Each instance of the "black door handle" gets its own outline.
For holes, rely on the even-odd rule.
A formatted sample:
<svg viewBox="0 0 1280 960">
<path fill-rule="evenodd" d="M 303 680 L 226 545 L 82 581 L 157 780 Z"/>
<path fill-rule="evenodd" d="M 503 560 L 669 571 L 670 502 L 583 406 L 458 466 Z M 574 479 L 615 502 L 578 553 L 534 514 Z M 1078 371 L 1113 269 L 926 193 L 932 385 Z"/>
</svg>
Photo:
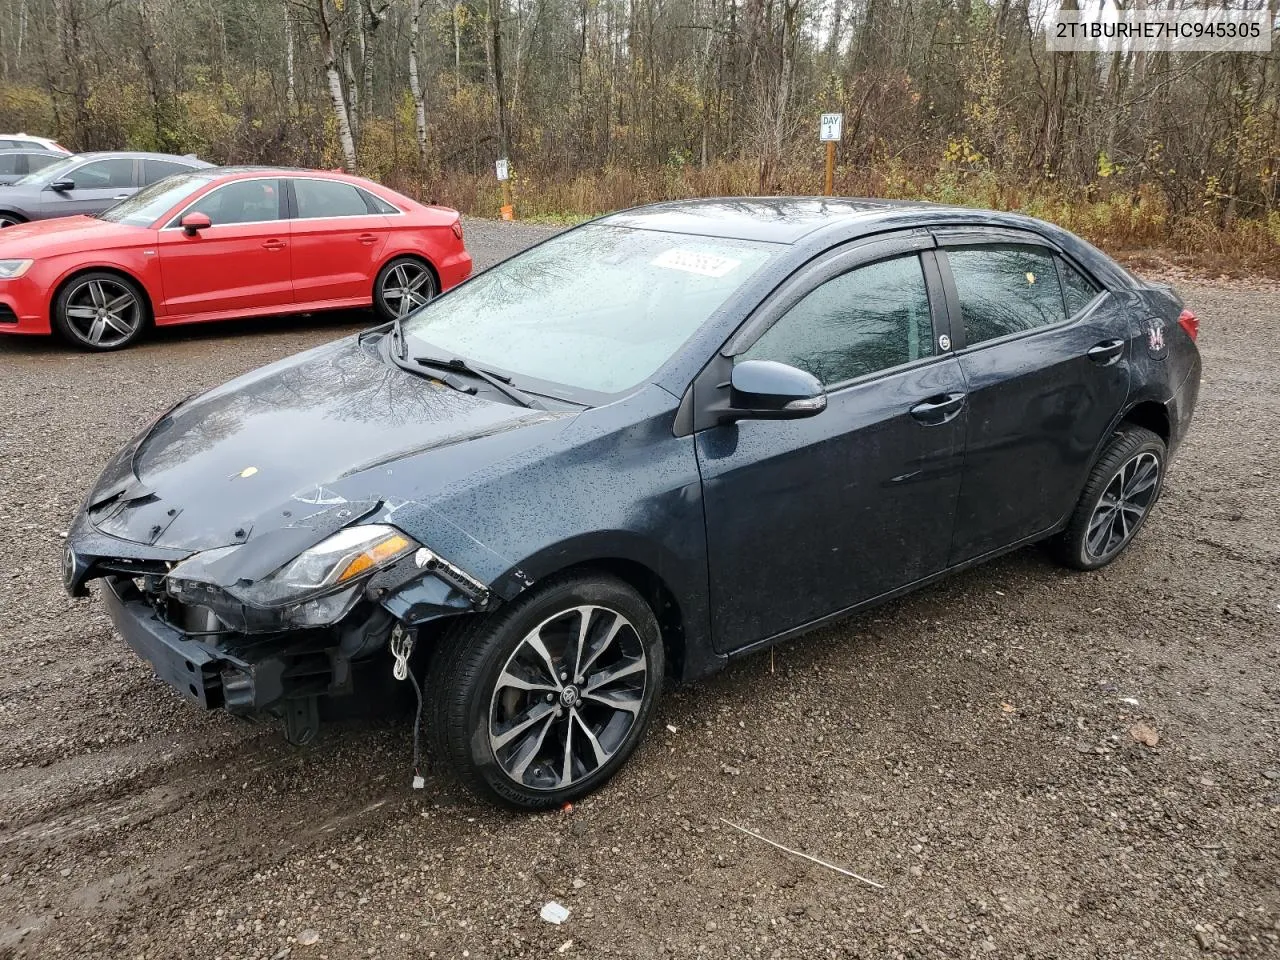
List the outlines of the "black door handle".
<svg viewBox="0 0 1280 960">
<path fill-rule="evenodd" d="M 917 420 L 928 425 L 938 425 L 953 419 L 963 408 L 967 395 L 963 393 L 948 393 L 938 395 L 928 398 L 912 407 L 910 413 Z"/>
<path fill-rule="evenodd" d="M 1114 339 L 1100 342 L 1087 351 L 1088 358 L 1099 365 L 1109 365 L 1117 361 L 1123 353 L 1125 344 L 1123 340 Z"/>
</svg>

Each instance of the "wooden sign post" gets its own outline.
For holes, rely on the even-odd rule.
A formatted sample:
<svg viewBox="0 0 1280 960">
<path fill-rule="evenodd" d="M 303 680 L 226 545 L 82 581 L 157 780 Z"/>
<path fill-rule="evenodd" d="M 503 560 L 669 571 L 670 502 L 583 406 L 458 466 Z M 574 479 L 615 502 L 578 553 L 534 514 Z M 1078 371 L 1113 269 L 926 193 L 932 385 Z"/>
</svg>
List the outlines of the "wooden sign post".
<svg viewBox="0 0 1280 960">
<path fill-rule="evenodd" d="M 833 195 L 833 186 L 836 143 L 841 139 L 843 119 L 843 113 L 823 113 L 820 119 L 820 141 L 825 143 L 826 151 L 825 168 L 824 195 L 829 196 Z"/>
</svg>

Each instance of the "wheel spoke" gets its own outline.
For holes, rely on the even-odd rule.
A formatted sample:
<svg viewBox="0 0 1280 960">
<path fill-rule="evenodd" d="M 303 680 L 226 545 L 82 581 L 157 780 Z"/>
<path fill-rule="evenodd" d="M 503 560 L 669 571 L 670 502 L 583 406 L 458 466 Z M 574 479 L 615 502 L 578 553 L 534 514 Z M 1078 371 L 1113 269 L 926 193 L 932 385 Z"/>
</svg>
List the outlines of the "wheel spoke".
<svg viewBox="0 0 1280 960">
<path fill-rule="evenodd" d="M 134 300 L 133 296 L 129 292 L 125 292 L 105 303 L 105 308 L 110 312 L 117 313 L 133 304 Z"/>
<path fill-rule="evenodd" d="M 492 744 L 495 750 L 503 748 L 529 729 L 555 712 L 555 705 L 543 702 L 539 702 L 527 711 L 523 718 L 500 734 L 491 736 Z"/>
<path fill-rule="evenodd" d="M 408 282 L 407 286 L 410 291 L 419 291 L 427 277 L 426 271 L 419 271 L 415 277 Z"/>
<path fill-rule="evenodd" d="M 543 642 L 539 633 L 535 632 L 526 637 L 524 643 L 536 653 L 545 667 L 557 690 L 561 689 L 563 685 L 559 678 L 559 673 L 556 668 L 554 660 Z"/>
<path fill-rule="evenodd" d="M 91 306 L 79 305 L 69 305 L 66 310 L 66 315 L 70 318 L 92 320 L 97 318 L 97 310 Z"/>
<path fill-rule="evenodd" d="M 645 658 L 642 656 L 626 662 L 609 670 L 603 671 L 588 678 L 586 693 L 591 694 L 625 677 L 644 672 L 646 668 Z"/>
<path fill-rule="evenodd" d="M 510 770 L 510 774 L 519 782 L 523 781 L 524 775 L 530 764 L 534 760 L 541 750 L 547 734 L 554 721 L 554 713 L 550 713 L 544 719 L 543 725 L 535 737 L 530 738 L 526 745 L 521 748 L 518 756 Z"/>
<path fill-rule="evenodd" d="M 1124 498 L 1130 499 L 1154 487 L 1158 479 L 1159 471 L 1154 461 L 1148 461 L 1143 463 L 1140 469 L 1135 471 L 1124 491 Z"/>
<path fill-rule="evenodd" d="M 93 303 L 96 307 L 106 307 L 106 297 L 100 281 L 90 281 L 88 285 L 91 299 Z"/>
<path fill-rule="evenodd" d="M 496 688 L 508 687 L 531 692 L 554 693 L 559 689 L 550 683 L 541 683 L 520 677 L 511 672 L 509 668 L 501 673 L 496 684 Z"/>
<path fill-rule="evenodd" d="M 1091 556 L 1099 557 L 1104 554 L 1104 547 L 1110 536 L 1110 532 L 1112 528 L 1111 515 L 1106 515 L 1093 527 L 1091 527 L 1087 535 L 1087 548 Z"/>
<path fill-rule="evenodd" d="M 634 693 L 625 690 L 601 691 L 592 691 L 584 694 L 584 699 L 597 703 L 615 710 L 624 711 L 633 715 L 638 715 L 642 702 L 642 697 L 638 692 Z"/>
<path fill-rule="evenodd" d="M 109 326 L 121 335 L 128 335 L 133 329 L 129 322 L 115 314 L 107 313 L 103 319 L 105 324 Z"/>
<path fill-rule="evenodd" d="M 610 755 L 600 743 L 596 735 L 585 722 L 580 715 L 576 708 L 570 710 L 571 720 L 576 720 L 580 728 L 585 735 L 591 747 L 596 763 L 596 769 L 606 763 Z"/>
<path fill-rule="evenodd" d="M 614 613 L 614 620 L 609 629 L 586 661 L 579 666 L 575 672 L 575 676 L 585 676 L 590 669 L 604 652 L 612 645 L 619 632 L 626 622 L 620 615 Z"/>
<path fill-rule="evenodd" d="M 101 318 L 96 318 L 90 326 L 87 336 L 88 341 L 95 344 L 99 344 L 106 327 L 106 321 Z"/>
<path fill-rule="evenodd" d="M 577 710 L 571 712 L 569 721 L 566 725 L 566 731 L 564 747 L 564 754 L 558 786 L 562 787 L 567 786 L 572 782 L 572 768 L 573 756 L 572 741 L 574 726 L 573 720 Z"/>
</svg>

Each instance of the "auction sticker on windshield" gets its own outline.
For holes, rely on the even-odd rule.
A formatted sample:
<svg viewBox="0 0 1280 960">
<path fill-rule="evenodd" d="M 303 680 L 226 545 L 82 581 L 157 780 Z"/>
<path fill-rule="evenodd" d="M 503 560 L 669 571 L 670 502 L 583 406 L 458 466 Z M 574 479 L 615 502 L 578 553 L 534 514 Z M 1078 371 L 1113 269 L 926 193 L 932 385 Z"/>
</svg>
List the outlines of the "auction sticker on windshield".
<svg viewBox="0 0 1280 960">
<path fill-rule="evenodd" d="M 717 278 L 725 276 L 742 264 L 740 260 L 707 253 L 672 248 L 661 253 L 651 261 L 652 265 Z"/>
</svg>

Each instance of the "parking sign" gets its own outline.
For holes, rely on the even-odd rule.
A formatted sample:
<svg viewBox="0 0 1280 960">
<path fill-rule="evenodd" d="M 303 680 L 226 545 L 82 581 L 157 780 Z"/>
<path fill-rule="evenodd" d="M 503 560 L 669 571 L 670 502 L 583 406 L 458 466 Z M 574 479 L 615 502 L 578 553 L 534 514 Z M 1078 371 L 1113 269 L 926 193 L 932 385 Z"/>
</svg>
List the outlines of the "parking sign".
<svg viewBox="0 0 1280 960">
<path fill-rule="evenodd" d="M 820 142 L 840 141 L 842 135 L 843 113 L 825 113 L 821 115 L 820 128 Z"/>
</svg>

